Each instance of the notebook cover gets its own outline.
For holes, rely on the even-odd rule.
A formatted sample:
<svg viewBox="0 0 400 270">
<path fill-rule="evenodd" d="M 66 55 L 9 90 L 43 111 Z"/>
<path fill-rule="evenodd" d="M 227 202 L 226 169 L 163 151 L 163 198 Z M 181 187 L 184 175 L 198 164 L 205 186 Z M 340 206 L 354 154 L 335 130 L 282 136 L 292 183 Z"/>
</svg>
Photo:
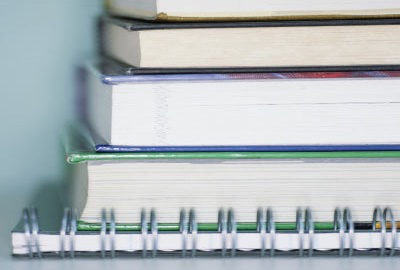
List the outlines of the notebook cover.
<svg viewBox="0 0 400 270">
<path fill-rule="evenodd" d="M 87 67 L 90 71 L 95 73 L 103 83 L 109 84 L 130 83 L 144 81 L 180 81 L 203 80 L 239 80 L 294 79 L 319 79 L 358 78 L 377 78 L 400 77 L 400 65 L 373 66 L 319 67 L 297 67 L 259 68 L 177 68 L 136 68 L 106 57 L 102 57 L 87 63 Z"/>
<path fill-rule="evenodd" d="M 256 152 L 242 151 L 231 151 L 187 152 L 180 151 L 170 152 L 95 152 L 95 139 L 93 139 L 93 135 L 85 125 L 81 123 L 75 123 L 69 127 L 69 131 L 65 139 L 66 153 L 66 160 L 70 163 L 78 163 L 92 161 L 131 160 L 169 159 L 173 160 L 180 159 L 307 159 L 312 158 L 316 159 L 325 158 L 400 158 L 400 151 L 307 151 L 300 152 L 294 151 L 286 152 L 278 151 L 272 152 L 260 151 Z"/>
<path fill-rule="evenodd" d="M 70 164 L 91 161 L 142 160 L 149 159 L 167 159 L 171 160 L 184 159 L 312 159 L 341 158 L 400 158 L 400 151 L 344 151 L 328 152 L 324 151 L 318 152 L 147 152 L 125 153 L 100 153 L 92 151 L 94 152 L 69 152 L 67 156 L 67 160 Z"/>
</svg>

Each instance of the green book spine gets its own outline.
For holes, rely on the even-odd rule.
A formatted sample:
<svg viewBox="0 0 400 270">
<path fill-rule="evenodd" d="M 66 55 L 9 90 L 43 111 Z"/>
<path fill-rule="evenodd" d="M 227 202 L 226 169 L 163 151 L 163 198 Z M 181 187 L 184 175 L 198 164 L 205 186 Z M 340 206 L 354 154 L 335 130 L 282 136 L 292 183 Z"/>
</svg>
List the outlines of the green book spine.
<svg viewBox="0 0 400 270">
<path fill-rule="evenodd" d="M 89 131 L 81 125 L 76 126 L 71 126 L 71 131 L 66 138 L 65 146 L 66 144 L 67 161 L 71 164 L 91 161 L 126 160 L 141 160 L 164 159 L 176 160 L 181 159 L 309 159 L 344 158 L 400 158 L 400 151 L 332 151 L 296 152 L 133 152 L 129 153 L 125 152 L 113 153 L 114 152 L 100 153 L 95 151 L 94 147 L 95 143 L 93 138 Z"/>
<path fill-rule="evenodd" d="M 400 158 L 400 151 L 342 151 L 340 152 L 194 152 L 196 153 L 190 152 L 140 153 L 100 153 L 92 152 L 70 153 L 66 156 L 69 163 L 78 163 L 90 161 L 122 160 L 134 160 L 157 159 L 311 159 L 334 158 Z"/>
<path fill-rule="evenodd" d="M 100 231 L 102 225 L 98 223 L 90 223 L 79 221 L 77 227 L 79 231 Z M 141 231 L 141 226 L 139 223 L 135 224 L 121 224 L 116 224 L 116 230 L 123 232 L 123 231 L 127 232 L 131 231 L 134 232 Z M 157 225 L 159 231 L 179 232 L 180 227 L 179 223 L 161 223 Z M 214 232 L 218 231 L 218 223 L 198 223 L 198 231 L 203 231 Z M 296 231 L 296 223 L 292 222 L 281 222 L 275 224 L 277 230 L 281 230 L 288 231 L 286 230 Z M 237 223 L 237 231 L 257 231 L 257 224 L 249 222 L 250 223 Z M 314 222 L 314 230 L 333 230 L 334 228 L 333 222 Z M 148 224 L 148 228 L 150 228 L 150 224 Z"/>
</svg>

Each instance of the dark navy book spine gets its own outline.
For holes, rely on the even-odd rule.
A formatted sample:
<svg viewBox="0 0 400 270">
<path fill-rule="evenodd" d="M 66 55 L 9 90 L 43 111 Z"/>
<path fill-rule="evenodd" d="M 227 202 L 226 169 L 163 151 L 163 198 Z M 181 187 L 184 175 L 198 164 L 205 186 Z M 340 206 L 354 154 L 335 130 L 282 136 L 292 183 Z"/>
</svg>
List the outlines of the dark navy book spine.
<svg viewBox="0 0 400 270">
<path fill-rule="evenodd" d="M 95 146 L 96 152 L 316 152 L 339 151 L 400 151 L 400 144 L 389 144 L 385 145 L 381 144 L 361 145 L 270 145 L 261 145 L 239 146 L 135 146 L 113 145 L 100 144 Z"/>
</svg>

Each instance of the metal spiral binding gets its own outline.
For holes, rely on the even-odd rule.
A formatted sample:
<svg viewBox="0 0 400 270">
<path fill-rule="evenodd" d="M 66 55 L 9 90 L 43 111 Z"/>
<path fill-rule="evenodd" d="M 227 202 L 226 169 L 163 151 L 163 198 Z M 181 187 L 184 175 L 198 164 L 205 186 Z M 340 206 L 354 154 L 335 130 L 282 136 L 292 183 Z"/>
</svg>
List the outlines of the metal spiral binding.
<svg viewBox="0 0 400 270">
<path fill-rule="evenodd" d="M 313 254 L 314 232 L 314 223 L 312 217 L 312 213 L 311 208 L 307 207 L 304 212 L 304 216 L 303 217 L 303 212 L 301 208 L 298 208 L 296 212 L 296 229 L 299 235 L 299 256 L 303 256 L 304 254 L 304 234 L 307 233 L 308 235 L 308 256 L 312 256 Z"/>
<path fill-rule="evenodd" d="M 299 236 L 299 256 L 303 256 L 304 250 L 303 246 L 304 230 L 304 221 L 303 214 L 301 208 L 298 208 L 296 212 L 296 229 Z"/>
<path fill-rule="evenodd" d="M 61 224 L 60 235 L 60 256 L 61 258 L 65 258 L 65 240 L 67 233 L 68 228 L 70 221 L 71 212 L 69 208 L 65 208 Z"/>
<path fill-rule="evenodd" d="M 379 221 L 381 225 L 381 230 L 380 228 L 381 236 L 381 246 L 379 255 L 382 256 L 384 256 L 386 247 L 386 237 L 385 239 L 386 233 L 386 224 L 383 218 L 381 208 L 377 207 L 376 206 L 373 212 L 373 220 L 372 227 L 373 225 L 373 230 L 376 230 L 376 222 Z"/>
<path fill-rule="evenodd" d="M 225 211 L 222 209 L 221 208 L 218 212 L 218 231 L 221 235 L 222 239 L 222 243 L 221 256 L 224 257 L 226 256 L 226 247 L 227 229 L 227 224 L 225 216 Z"/>
<path fill-rule="evenodd" d="M 141 226 L 142 244 L 142 256 L 144 259 L 147 255 L 147 238 L 148 230 L 147 225 L 146 214 L 144 209 L 142 209 L 141 214 Z"/>
<path fill-rule="evenodd" d="M 39 227 L 37 210 L 35 207 L 31 207 L 29 211 L 26 207 L 23 211 L 24 232 L 25 238 L 26 243 L 28 246 L 29 257 L 32 258 L 34 257 L 34 253 L 31 246 L 35 246 L 36 252 L 36 254 L 38 258 L 42 258 L 42 254 L 40 249 L 39 236 Z"/>
<path fill-rule="evenodd" d="M 232 247 L 231 248 L 231 257 L 234 257 L 236 253 L 237 241 L 237 225 L 235 220 L 234 213 L 233 209 L 229 209 L 228 212 L 227 231 L 227 232 L 231 234 Z"/>
<path fill-rule="evenodd" d="M 269 208 L 268 207 L 266 216 L 267 218 L 267 231 L 270 235 L 270 255 L 272 258 L 275 254 L 275 248 L 276 230 L 275 223 L 272 210 L 273 209 Z"/>
<path fill-rule="evenodd" d="M 110 233 L 109 231 L 110 239 L 111 253 L 111 257 L 114 258 L 115 256 L 116 238 L 116 224 L 114 211 L 115 210 L 111 209 L 110 214 Z"/>
<path fill-rule="evenodd" d="M 380 235 L 380 241 L 379 256 L 394 256 L 398 247 L 396 246 L 398 241 L 396 220 L 390 207 L 381 208 L 376 206 L 372 214 L 372 230 Z M 340 257 L 346 256 L 350 257 L 354 254 L 355 246 L 355 228 L 350 209 L 346 208 L 342 209 L 336 207 L 333 218 L 333 232 L 338 233 L 339 248 L 338 252 Z M 236 256 L 238 245 L 238 238 L 241 232 L 238 232 L 234 209 L 229 209 L 227 212 L 221 208 L 218 212 L 218 232 L 221 236 L 221 256 L 225 257 L 228 251 L 231 258 Z M 302 209 L 298 208 L 296 212 L 296 229 L 298 236 L 298 256 L 314 256 L 314 236 L 316 232 L 311 208 Z M 263 210 L 263 208 L 257 209 L 256 230 L 260 240 L 260 255 L 265 256 L 268 249 L 270 257 L 275 255 L 276 229 L 272 209 Z M 77 229 L 77 213 L 75 209 L 65 208 L 63 214 L 59 234 L 59 256 L 64 259 L 68 254 L 73 259 L 76 251 L 75 244 Z M 190 209 L 188 217 L 186 211 L 182 209 L 179 216 L 179 233 L 181 237 L 181 256 L 186 258 L 189 248 L 192 257 L 196 256 L 197 248 L 198 226 L 195 209 Z M 104 208 L 101 213 L 101 219 L 99 236 L 101 257 L 105 258 L 109 252 L 111 258 L 116 257 L 116 245 L 117 233 L 116 219 L 113 209 L 109 213 L 109 221 L 107 217 L 107 213 Z M 23 209 L 23 219 L 24 237 L 30 258 L 43 256 L 40 246 L 38 215 L 36 208 Z M 158 251 L 159 232 L 155 209 L 151 209 L 149 223 L 144 209 L 140 217 L 142 245 L 141 251 L 143 257 L 147 257 L 148 245 L 148 239 L 152 240 L 151 256 L 156 258 Z M 190 246 L 188 242 L 189 234 L 191 241 Z M 378 222 L 382 227 L 377 229 Z M 230 246 L 228 250 L 228 238 Z M 69 249 L 66 248 L 68 244 L 69 239 Z M 151 238 L 147 237 L 150 232 Z M 308 243 L 304 245 L 307 238 Z"/>
<path fill-rule="evenodd" d="M 150 213 L 150 226 L 152 238 L 152 256 L 153 258 L 156 257 L 158 249 L 158 229 L 157 225 L 156 214 L 154 209 L 152 209 Z"/>
<path fill-rule="evenodd" d="M 101 222 L 100 237 L 101 255 L 102 258 L 105 258 L 106 254 L 106 233 L 107 227 L 106 213 L 105 209 L 102 209 L 101 216 Z"/>
<path fill-rule="evenodd" d="M 36 208 L 32 206 L 30 216 L 31 222 L 32 234 L 33 240 L 35 244 L 37 256 L 41 259 L 42 255 L 40 248 L 39 239 L 39 228 L 38 213 Z"/>
<path fill-rule="evenodd" d="M 260 207 L 257 211 L 257 224 L 257 231 L 260 235 L 261 246 L 260 253 L 261 256 L 265 256 L 266 252 L 266 244 L 267 234 L 271 235 L 270 236 L 270 255 L 271 257 L 275 255 L 275 235 L 276 231 L 275 224 L 274 222 L 272 209 L 268 208 L 265 215 L 264 216 L 265 211 L 261 208 Z"/>
<path fill-rule="evenodd" d="M 376 230 L 376 225 L 377 221 L 379 221 L 381 225 L 380 231 L 381 235 L 381 246 L 379 255 L 381 256 L 385 256 L 386 250 L 386 240 L 387 228 L 388 216 L 389 216 L 391 228 L 391 244 L 390 249 L 389 256 L 393 256 L 394 255 L 396 250 L 397 234 L 397 228 L 393 213 L 390 207 L 386 207 L 383 211 L 383 215 L 380 207 L 376 207 L 374 210 L 373 215 L 373 230 Z"/>
<path fill-rule="evenodd" d="M 397 236 L 397 228 L 396 221 L 395 221 L 393 213 L 390 207 L 386 207 L 384 210 L 383 215 L 383 219 L 385 228 L 386 230 L 387 216 L 389 215 L 391 226 L 391 247 L 390 251 L 389 256 L 394 256 L 396 250 Z"/>
<path fill-rule="evenodd" d="M 107 248 L 106 250 L 107 242 L 107 216 L 106 211 L 104 208 L 101 213 L 101 224 L 100 235 L 101 257 L 105 259 L 107 252 L 106 254 Z M 109 234 L 108 232 L 110 244 L 110 257 L 113 258 L 115 257 L 116 227 L 115 216 L 114 211 L 112 208 L 110 211 Z"/>
<path fill-rule="evenodd" d="M 256 219 L 257 225 L 257 231 L 260 235 L 261 245 L 260 254 L 261 256 L 265 256 L 266 244 L 266 222 L 264 222 L 265 217 L 264 212 L 260 207 L 257 211 L 257 215 Z"/>
<path fill-rule="evenodd" d="M 347 206 L 344 210 L 343 215 L 343 220 L 346 231 L 348 231 L 349 241 L 349 246 L 348 255 L 350 258 L 353 254 L 354 248 L 354 224 L 353 222 L 351 213 L 349 208 Z"/>
<path fill-rule="evenodd" d="M 28 248 L 29 257 L 31 258 L 33 257 L 31 239 L 31 235 L 30 220 L 28 208 L 27 210 L 26 207 L 23 211 L 23 219 L 24 227 L 25 241 Z"/>
<path fill-rule="evenodd" d="M 75 258 L 75 237 L 77 230 L 77 213 L 75 209 L 65 208 L 61 224 L 60 233 L 60 256 L 61 258 L 65 258 L 65 253 L 66 237 L 69 233 L 69 253 L 71 258 Z"/>
<path fill-rule="evenodd" d="M 70 239 L 70 258 L 74 258 L 75 256 L 75 237 L 77 230 L 77 213 L 76 209 L 72 209 L 71 212 L 70 225 L 69 229 L 70 229 L 69 233 Z"/>
<path fill-rule="evenodd" d="M 195 210 L 193 209 L 191 209 L 189 213 L 189 232 L 191 233 L 192 239 L 192 251 L 191 256 L 194 257 L 196 256 L 197 242 L 197 238 L 198 228 L 196 220 Z"/>
<path fill-rule="evenodd" d="M 342 257 L 343 257 L 344 253 L 345 240 L 344 235 L 344 224 L 341 211 L 340 212 L 340 208 L 335 208 L 334 213 L 334 219 L 333 223 L 334 225 L 334 231 L 338 231 L 339 233 L 339 256 Z"/>
<path fill-rule="evenodd" d="M 180 213 L 179 229 L 182 239 L 182 249 L 181 253 L 182 257 L 186 257 L 187 245 L 187 241 L 188 229 L 186 225 L 186 213 L 184 209 L 182 209 Z"/>
<path fill-rule="evenodd" d="M 310 208 L 306 208 L 305 213 L 305 230 L 308 234 L 309 243 L 308 256 L 312 256 L 313 255 L 313 251 L 314 243 L 313 245 L 314 239 L 314 225 L 312 217 L 312 213 Z"/>
</svg>

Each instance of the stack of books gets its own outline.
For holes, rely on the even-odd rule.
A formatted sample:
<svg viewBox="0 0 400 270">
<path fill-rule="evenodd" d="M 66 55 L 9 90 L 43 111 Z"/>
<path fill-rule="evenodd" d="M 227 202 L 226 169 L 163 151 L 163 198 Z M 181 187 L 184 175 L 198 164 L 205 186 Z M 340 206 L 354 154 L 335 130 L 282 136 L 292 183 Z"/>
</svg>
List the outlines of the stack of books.
<svg viewBox="0 0 400 270">
<path fill-rule="evenodd" d="M 28 247 L 23 229 L 16 229 L 13 235 L 14 254 L 59 251 L 101 252 L 104 257 L 107 250 L 141 254 L 161 252 L 222 252 L 251 251 L 274 254 L 278 251 L 306 251 L 336 251 L 342 256 L 344 251 L 380 249 L 382 256 L 388 248 L 392 256 L 398 245 L 396 219 L 389 207 L 382 211 L 379 206 L 400 208 L 400 124 L 400 5 L 389 0 L 361 5 L 359 1 L 285 1 L 273 4 L 267 1 L 253 0 L 240 3 L 236 1 L 168 1 L 110 0 L 107 5 L 109 15 L 101 18 L 99 24 L 101 59 L 88 66 L 87 122 L 70 141 L 67 160 L 74 166 L 74 176 L 71 182 L 73 198 L 70 205 L 78 212 L 65 211 L 62 245 L 50 234 L 30 237 Z M 28 227 L 35 223 L 35 211 L 24 216 Z M 110 214 L 101 209 L 114 209 Z M 65 244 L 67 237 L 74 245 Z"/>
</svg>

